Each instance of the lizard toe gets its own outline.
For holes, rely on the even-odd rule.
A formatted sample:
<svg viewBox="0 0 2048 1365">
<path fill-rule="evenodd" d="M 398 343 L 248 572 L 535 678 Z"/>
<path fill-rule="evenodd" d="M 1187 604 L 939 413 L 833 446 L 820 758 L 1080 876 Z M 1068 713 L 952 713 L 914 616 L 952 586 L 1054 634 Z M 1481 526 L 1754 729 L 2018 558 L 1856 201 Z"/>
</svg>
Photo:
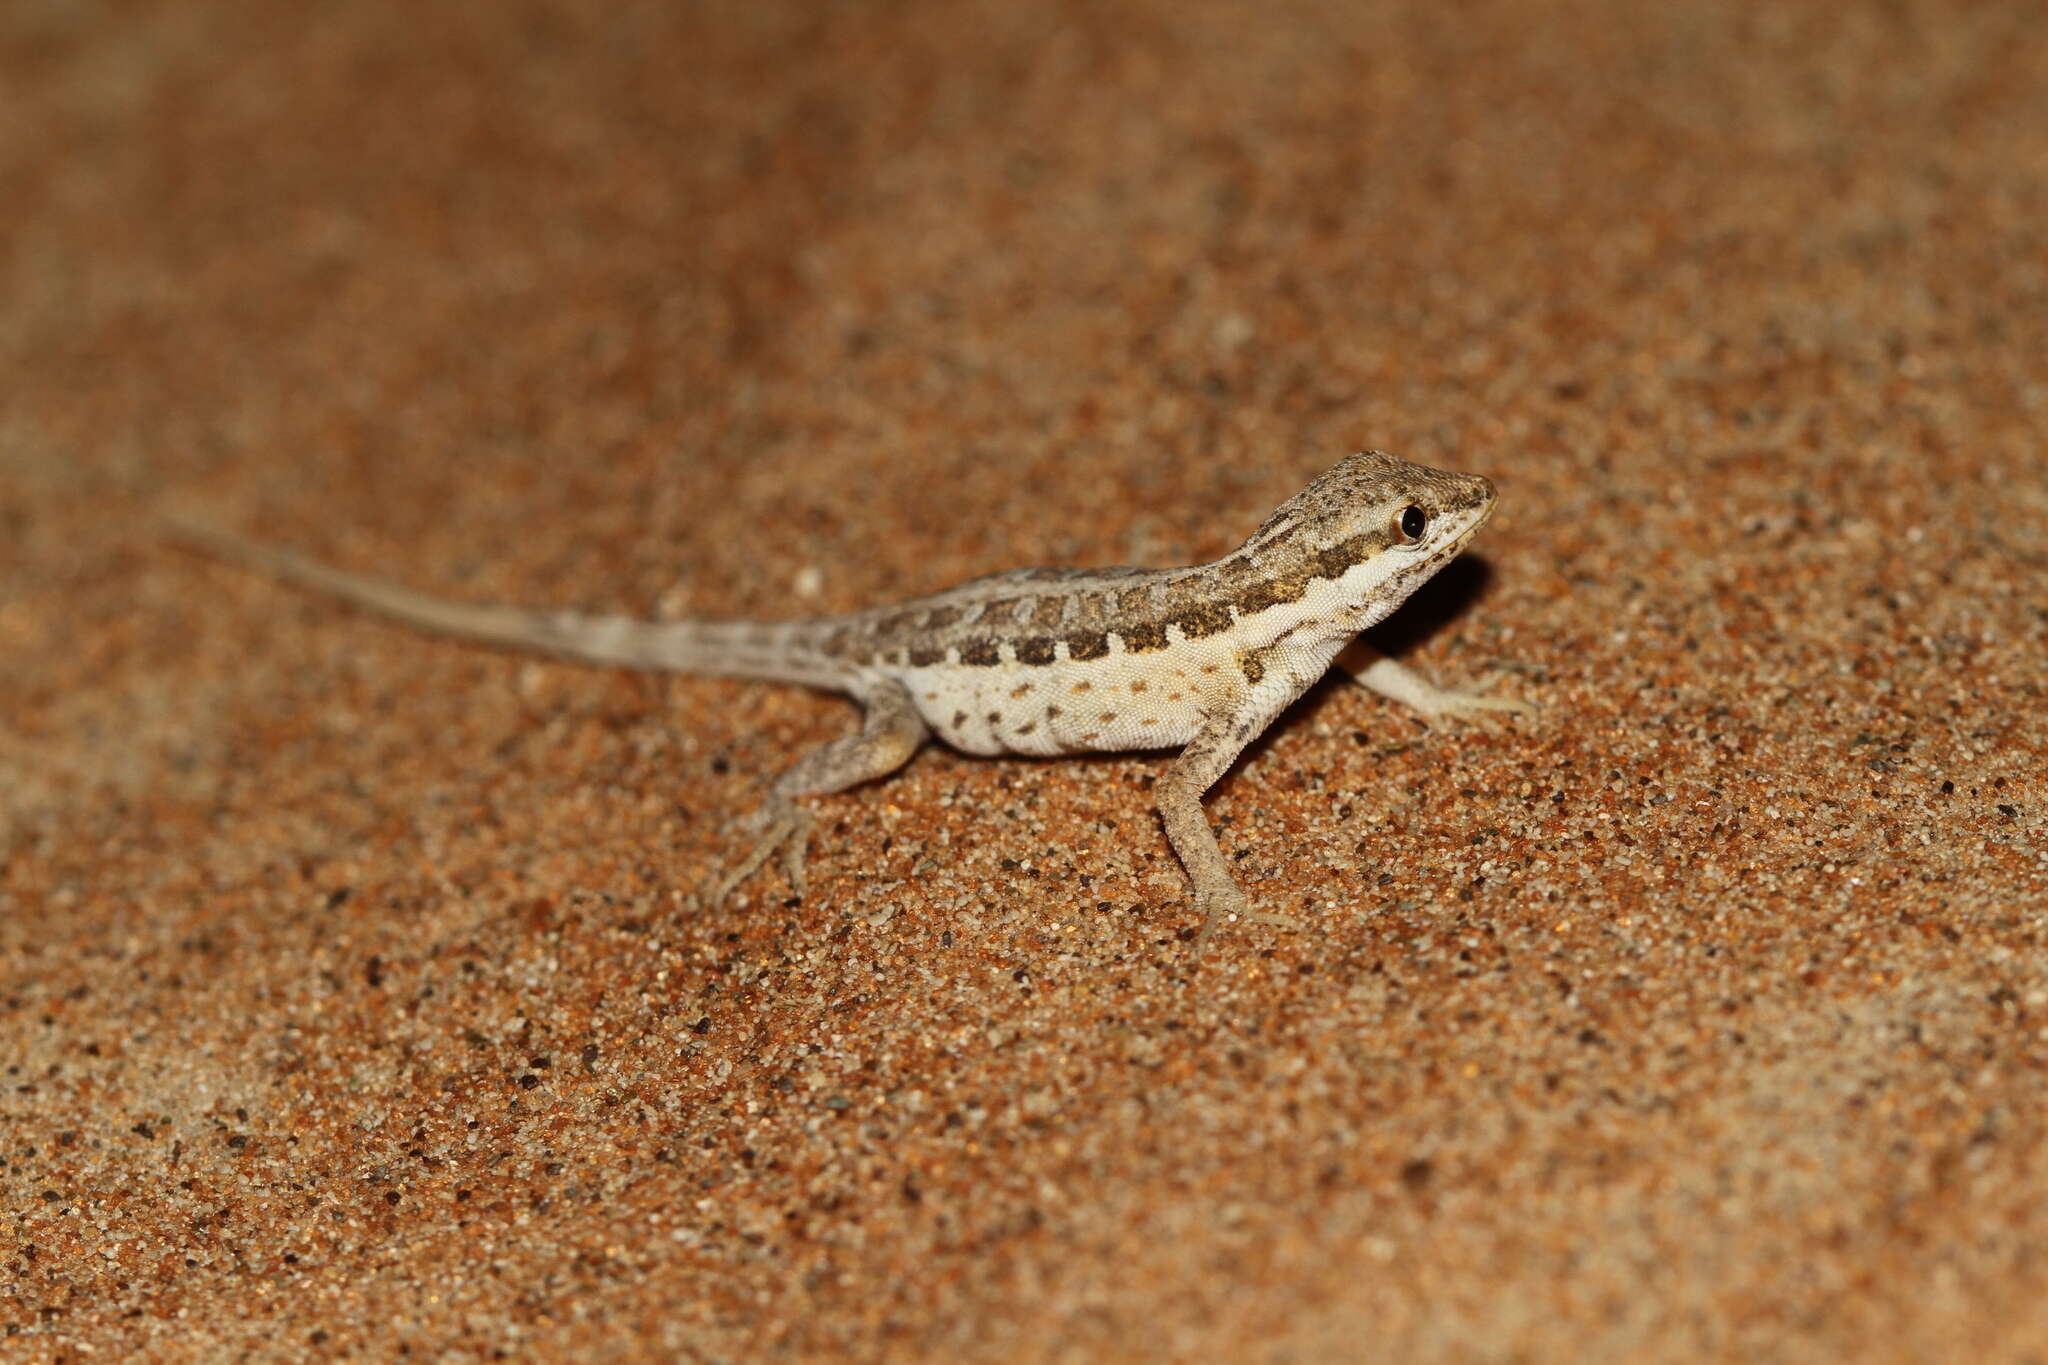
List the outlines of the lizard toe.
<svg viewBox="0 0 2048 1365">
<path fill-rule="evenodd" d="M 803 868 L 811 819 L 810 814 L 784 798 L 775 798 L 745 819 L 744 825 L 759 833 L 748 851 L 732 865 L 710 890 L 707 897 L 710 908 L 717 909 L 737 887 L 780 851 L 781 864 L 797 895 L 803 892 Z"/>
</svg>

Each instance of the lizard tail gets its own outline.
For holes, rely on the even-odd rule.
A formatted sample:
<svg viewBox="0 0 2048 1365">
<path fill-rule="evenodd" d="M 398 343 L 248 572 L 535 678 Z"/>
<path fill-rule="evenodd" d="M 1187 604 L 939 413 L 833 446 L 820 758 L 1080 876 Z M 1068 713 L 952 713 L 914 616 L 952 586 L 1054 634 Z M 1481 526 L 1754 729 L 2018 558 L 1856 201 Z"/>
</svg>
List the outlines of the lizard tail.
<svg viewBox="0 0 2048 1365">
<path fill-rule="evenodd" d="M 587 662 L 643 669 L 803 683 L 835 690 L 843 682 L 844 668 L 835 668 L 809 645 L 817 623 L 718 622 L 696 621 L 658 622 L 629 617 L 499 604 L 468 603 L 415 591 L 390 581 L 347 572 L 291 551 L 260 545 L 199 524 L 174 519 L 166 524 L 173 537 L 187 546 L 422 630 L 522 650 L 552 654 Z"/>
</svg>

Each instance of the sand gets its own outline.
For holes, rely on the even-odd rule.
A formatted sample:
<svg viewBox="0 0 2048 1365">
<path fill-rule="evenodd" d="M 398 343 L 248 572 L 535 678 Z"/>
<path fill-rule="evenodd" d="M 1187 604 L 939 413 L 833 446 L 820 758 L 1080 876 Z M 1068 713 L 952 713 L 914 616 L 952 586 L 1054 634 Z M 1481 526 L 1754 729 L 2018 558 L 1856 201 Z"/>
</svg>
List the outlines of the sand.
<svg viewBox="0 0 2048 1365">
<path fill-rule="evenodd" d="M 2048 1350 L 2048 17 L 2038 5 L 704 4 L 38 3 L 0 9 L 0 1346 L 0 1359 L 1667 1361 L 2038 1359 Z M 930 749 L 892 780 L 817 802 L 808 895 L 769 874 L 704 905 L 762 783 L 853 720 L 844 701 L 789 688 L 627 675 L 421 637 L 170 546 L 158 518 L 175 511 L 438 592 L 670 617 L 812 614 L 861 607 L 1022 564 L 1184 563 L 1225 552 L 1315 472 L 1365 446 L 1491 477 L 1503 502 L 1471 553 L 1382 636 L 1435 676 L 1536 701 L 1538 717 L 1433 726 L 1333 679 L 1289 713 L 1207 803 L 1246 888 L 1310 929 L 1231 928 L 1197 959 L 1185 885 L 1148 802 L 1163 756 L 992 762 Z"/>
</svg>

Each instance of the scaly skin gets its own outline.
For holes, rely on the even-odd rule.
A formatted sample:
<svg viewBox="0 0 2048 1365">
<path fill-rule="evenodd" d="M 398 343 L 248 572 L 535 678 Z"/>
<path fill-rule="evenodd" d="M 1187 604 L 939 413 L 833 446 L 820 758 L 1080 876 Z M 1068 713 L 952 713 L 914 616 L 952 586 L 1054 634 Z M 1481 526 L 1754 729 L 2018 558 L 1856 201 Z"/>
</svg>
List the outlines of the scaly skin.
<svg viewBox="0 0 2048 1365">
<path fill-rule="evenodd" d="M 1209 564 L 1173 569 L 1024 569 L 981 578 L 940 593 L 848 616 L 786 622 L 660 622 L 448 601 L 194 527 L 176 528 L 188 541 L 423 629 L 605 664 L 796 683 L 849 694 L 864 707 L 863 728 L 807 755 L 775 783 L 757 816 L 758 839 L 711 894 L 715 904 L 778 851 L 794 888 L 801 892 L 807 816 L 797 799 L 840 791 L 896 771 L 932 735 L 965 752 L 1042 754 L 1178 747 L 1181 752 L 1157 787 L 1157 803 L 1170 843 L 1188 872 L 1202 920 L 1198 949 L 1227 918 L 1292 925 L 1285 917 L 1251 912 L 1203 815 L 1200 798 L 1254 739 L 1335 662 L 1362 684 L 1431 716 L 1530 710 L 1523 702 L 1444 690 L 1356 639 L 1456 555 L 1493 512 L 1491 483 L 1368 452 L 1349 456 L 1287 501 L 1237 550 Z"/>
</svg>

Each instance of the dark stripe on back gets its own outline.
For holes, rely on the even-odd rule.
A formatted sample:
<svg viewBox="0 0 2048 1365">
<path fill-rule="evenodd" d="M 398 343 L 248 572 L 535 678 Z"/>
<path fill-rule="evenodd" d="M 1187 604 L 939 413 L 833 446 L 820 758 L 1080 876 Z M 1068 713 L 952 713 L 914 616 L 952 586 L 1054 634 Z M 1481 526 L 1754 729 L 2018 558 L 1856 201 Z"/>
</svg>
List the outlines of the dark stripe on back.
<svg viewBox="0 0 2048 1365">
<path fill-rule="evenodd" d="M 1148 622 L 1129 627 L 1120 632 L 1127 650 L 1134 652 L 1150 652 L 1165 649 L 1169 643 L 1167 625 L 1163 622 Z"/>
<path fill-rule="evenodd" d="M 1108 635 L 1103 632 L 1087 632 L 1067 637 L 1068 655 L 1071 660 L 1084 661 L 1104 657 L 1109 653 Z"/>
<path fill-rule="evenodd" d="M 1060 642 L 1069 661 L 1087 662 L 1109 656 L 1113 634 L 1129 652 L 1144 653 L 1168 649 L 1176 628 L 1184 640 L 1200 640 L 1228 631 L 1237 620 L 1302 599 L 1316 580 L 1335 580 L 1388 546 L 1392 531 L 1364 533 L 1319 550 L 1290 547 L 1278 553 L 1247 553 L 1193 570 L 1029 571 L 997 576 L 987 586 L 1045 583 L 1048 590 L 974 601 L 946 601 L 931 605 L 909 604 L 833 628 L 816 646 L 829 657 L 886 663 L 899 659 L 913 667 L 943 666 L 953 650 L 961 666 L 992 667 L 1002 663 L 1006 643 L 1020 665 L 1043 666 L 1058 662 Z M 1120 589 L 1100 581 L 1141 574 L 1149 581 Z M 1058 589 L 1060 579 L 1094 581 L 1095 586 Z M 961 624 L 979 607 L 973 626 Z M 1293 527 L 1279 541 L 1294 539 Z"/>
<path fill-rule="evenodd" d="M 1168 624 L 1179 627 L 1185 637 L 1191 639 L 1205 638 L 1228 629 L 1233 619 L 1228 608 L 1221 603 L 1205 602 L 1187 608 L 1169 620 Z"/>
</svg>

